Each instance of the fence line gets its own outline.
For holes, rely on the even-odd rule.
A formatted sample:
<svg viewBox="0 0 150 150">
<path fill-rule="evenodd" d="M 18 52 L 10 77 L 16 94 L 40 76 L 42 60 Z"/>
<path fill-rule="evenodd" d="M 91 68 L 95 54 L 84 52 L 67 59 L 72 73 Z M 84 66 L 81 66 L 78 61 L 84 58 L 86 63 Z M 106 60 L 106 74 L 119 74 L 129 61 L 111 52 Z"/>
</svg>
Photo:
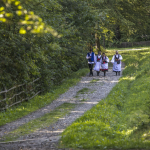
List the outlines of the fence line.
<svg viewBox="0 0 150 150">
<path fill-rule="evenodd" d="M 9 108 L 13 106 L 23 102 L 23 101 L 27 101 L 33 98 L 41 92 L 40 85 L 41 84 L 34 85 L 36 82 L 40 80 L 40 78 L 38 78 L 36 79 L 31 82 L 18 85 L 11 88 L 7 90 L 5 86 L 4 89 L 4 90 L 0 92 L 0 110 L 4 110 Z"/>
</svg>

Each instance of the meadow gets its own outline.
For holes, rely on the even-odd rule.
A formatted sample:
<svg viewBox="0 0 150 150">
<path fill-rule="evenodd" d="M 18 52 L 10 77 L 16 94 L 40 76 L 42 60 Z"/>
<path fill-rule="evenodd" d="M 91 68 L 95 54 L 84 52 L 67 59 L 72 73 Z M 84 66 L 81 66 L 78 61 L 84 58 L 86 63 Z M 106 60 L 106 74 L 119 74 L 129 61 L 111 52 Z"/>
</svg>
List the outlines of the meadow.
<svg viewBox="0 0 150 150">
<path fill-rule="evenodd" d="M 129 51 L 125 49 L 119 52 L 124 57 L 123 61 L 126 66 L 123 72 L 123 76 L 120 78 L 119 82 L 112 90 L 106 98 L 101 101 L 95 106 L 90 110 L 86 112 L 83 116 L 78 119 L 63 132 L 60 144 L 60 147 L 76 148 L 89 149 L 149 149 L 150 145 L 150 61 L 150 48 L 136 51 Z M 115 51 L 106 51 L 107 55 L 111 58 Z"/>
</svg>

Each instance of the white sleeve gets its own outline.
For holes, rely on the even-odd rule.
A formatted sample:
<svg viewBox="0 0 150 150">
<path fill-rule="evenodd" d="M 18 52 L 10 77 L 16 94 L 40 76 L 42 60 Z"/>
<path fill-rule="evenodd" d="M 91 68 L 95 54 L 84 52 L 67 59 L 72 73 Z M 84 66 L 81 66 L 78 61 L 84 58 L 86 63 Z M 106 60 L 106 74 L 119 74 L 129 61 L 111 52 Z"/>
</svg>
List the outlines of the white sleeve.
<svg viewBox="0 0 150 150">
<path fill-rule="evenodd" d="M 113 55 L 111 62 L 114 63 L 114 57 Z"/>
<path fill-rule="evenodd" d="M 100 60 L 100 65 L 102 62 L 101 61 L 102 57 L 101 55 Z"/>
<path fill-rule="evenodd" d="M 102 65 L 102 58 L 101 56 L 100 62 Z"/>
<path fill-rule="evenodd" d="M 120 54 L 119 60 L 122 60 L 123 59 L 121 55 Z"/>
<path fill-rule="evenodd" d="M 87 54 L 86 59 L 89 59 L 88 55 Z"/>
<path fill-rule="evenodd" d="M 94 62 L 96 65 L 97 61 L 97 57 L 94 53 Z"/>
<path fill-rule="evenodd" d="M 107 56 L 107 62 L 109 62 L 109 58 Z"/>
</svg>

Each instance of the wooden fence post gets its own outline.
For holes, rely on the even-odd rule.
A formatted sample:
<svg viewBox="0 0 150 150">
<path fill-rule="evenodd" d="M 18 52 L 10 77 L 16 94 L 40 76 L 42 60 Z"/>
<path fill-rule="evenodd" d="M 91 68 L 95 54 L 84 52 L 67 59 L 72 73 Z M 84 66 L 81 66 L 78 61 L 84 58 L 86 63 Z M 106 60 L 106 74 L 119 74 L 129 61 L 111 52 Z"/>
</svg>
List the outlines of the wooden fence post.
<svg viewBox="0 0 150 150">
<path fill-rule="evenodd" d="M 25 85 L 25 93 L 26 97 L 25 98 L 26 100 L 24 101 L 28 101 L 27 88 L 27 82 Z"/>
<path fill-rule="evenodd" d="M 37 82 L 40 78 L 38 78 L 29 83 L 25 83 L 20 85 L 15 86 L 7 90 L 5 86 L 3 86 L 3 91 L 0 91 L 0 95 L 1 94 L 3 95 L 0 97 L 4 99 L 0 100 L 0 105 L 2 102 L 2 108 L 0 108 L 0 110 L 8 109 L 9 108 L 13 106 L 23 102 L 24 101 L 28 101 L 37 95 L 41 92 L 37 87 L 41 86 L 40 85 L 39 83 L 36 87 L 35 85 L 37 85 L 33 82 Z M 8 95 L 8 92 L 12 91 L 13 89 L 13 94 L 14 95 L 10 96 L 11 94 Z M 28 94 L 30 91 L 32 94 L 33 95 Z"/>
<path fill-rule="evenodd" d="M 5 108 L 6 110 L 8 108 L 7 99 L 7 90 L 5 86 L 4 87 L 4 91 L 6 91 L 4 94 L 4 99 L 6 99 L 6 103 Z"/>
</svg>

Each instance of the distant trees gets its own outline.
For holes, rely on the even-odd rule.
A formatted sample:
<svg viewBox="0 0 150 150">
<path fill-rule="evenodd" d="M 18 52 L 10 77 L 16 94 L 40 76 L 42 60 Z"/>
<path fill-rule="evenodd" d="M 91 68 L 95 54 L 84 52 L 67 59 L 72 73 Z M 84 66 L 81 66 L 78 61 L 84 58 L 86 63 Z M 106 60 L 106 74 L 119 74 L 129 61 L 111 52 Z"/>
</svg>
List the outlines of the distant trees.
<svg viewBox="0 0 150 150">
<path fill-rule="evenodd" d="M 86 66 L 85 56 L 89 45 L 95 43 L 95 40 L 99 41 L 98 49 L 104 40 L 107 46 L 109 42 L 118 41 L 129 41 L 134 40 L 140 36 L 150 34 L 149 26 L 150 22 L 149 16 L 150 10 L 149 6 L 150 2 L 147 0 L 142 1 L 138 0 L 133 1 L 125 0 L 124 1 L 120 0 L 115 1 L 113 0 L 63 0 L 25 0 L 27 1 L 21 0 L 4 0 L 0 2 L 0 75 L 0 87 L 6 86 L 10 87 L 19 83 L 27 82 L 41 76 L 43 89 L 49 89 L 53 86 L 51 85 L 60 83 L 64 77 L 70 75 L 70 73 Z"/>
</svg>

